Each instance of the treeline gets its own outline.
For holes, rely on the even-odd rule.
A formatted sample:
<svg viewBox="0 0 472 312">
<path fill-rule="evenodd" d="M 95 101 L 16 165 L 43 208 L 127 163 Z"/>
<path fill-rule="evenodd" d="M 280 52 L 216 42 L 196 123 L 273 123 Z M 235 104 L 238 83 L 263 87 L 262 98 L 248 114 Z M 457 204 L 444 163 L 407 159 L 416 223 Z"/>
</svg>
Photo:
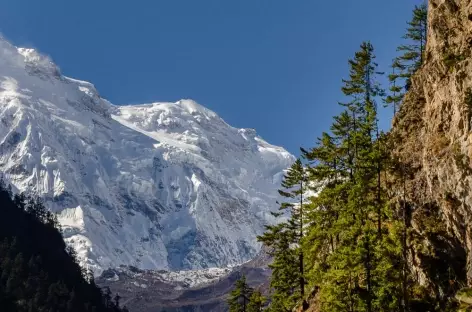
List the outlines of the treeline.
<svg viewBox="0 0 472 312">
<path fill-rule="evenodd" d="M 341 91 L 345 100 L 339 104 L 344 110 L 334 118 L 330 129 L 322 134 L 313 148 L 301 150 L 302 155 L 285 174 L 280 195 L 287 199 L 273 215 L 282 218 L 279 224 L 267 227 L 266 232 L 258 238 L 268 247 L 273 258 L 271 284 L 270 303 L 264 308 L 268 311 L 287 312 L 297 308 L 306 310 L 310 297 L 316 305 L 316 311 L 336 312 L 421 311 L 453 311 L 457 308 L 453 300 L 448 300 L 457 290 L 453 274 L 443 281 L 446 286 L 434 292 L 423 288 L 409 266 L 408 251 L 411 245 L 410 224 L 410 214 L 405 203 L 392 200 L 387 181 L 390 175 L 403 176 L 402 168 L 390 153 L 389 137 L 378 128 L 378 111 L 380 104 L 392 105 L 395 114 L 400 109 L 400 105 L 411 84 L 411 77 L 423 64 L 426 44 L 427 18 L 427 5 L 415 6 L 405 37 L 406 43 L 398 48 L 399 56 L 393 61 L 389 91 L 385 91 L 378 82 L 383 73 L 379 72 L 372 43 L 366 42 L 362 43 L 359 50 L 349 62 L 349 78 L 342 81 Z"/>
<path fill-rule="evenodd" d="M 119 307 L 119 296 L 113 297 L 108 289 L 104 292 L 94 284 L 93 275 L 81 268 L 78 264 L 74 250 L 66 246 L 59 230 L 59 225 L 54 214 L 47 210 L 39 200 L 20 195 L 13 196 L 11 190 L 1 180 L 0 185 L 0 203 L 1 207 L 0 228 L 0 311 L 7 312 L 122 312 L 128 309 Z"/>
</svg>

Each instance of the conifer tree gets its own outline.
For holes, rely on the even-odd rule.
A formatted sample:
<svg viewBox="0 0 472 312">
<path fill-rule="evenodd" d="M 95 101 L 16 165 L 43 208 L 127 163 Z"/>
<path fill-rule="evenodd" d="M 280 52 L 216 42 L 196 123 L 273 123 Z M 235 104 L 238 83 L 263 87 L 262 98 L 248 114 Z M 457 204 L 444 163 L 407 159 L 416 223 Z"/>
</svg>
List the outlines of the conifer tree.
<svg viewBox="0 0 472 312">
<path fill-rule="evenodd" d="M 346 238 L 354 248 L 348 251 L 348 255 L 358 276 L 354 276 L 356 293 L 360 296 L 361 305 L 368 312 L 373 311 L 373 303 L 375 296 L 375 278 L 374 274 L 377 263 L 375 255 L 375 246 L 380 243 L 382 234 L 383 201 L 380 180 L 380 174 L 382 158 L 380 151 L 378 138 L 379 134 L 377 116 L 377 106 L 375 100 L 384 95 L 383 91 L 375 80 L 375 76 L 381 74 L 376 70 L 377 65 L 374 61 L 373 46 L 368 42 L 362 44 L 360 51 L 356 53 L 354 59 L 350 61 L 351 68 L 350 79 L 344 80 L 343 93 L 352 100 L 345 105 L 347 109 L 356 113 L 351 121 L 356 125 L 353 129 L 352 134 L 355 152 L 353 168 L 354 173 L 348 194 L 347 214 L 344 219 L 348 219 L 351 230 L 347 232 Z"/>
<path fill-rule="evenodd" d="M 98 287 L 85 279 L 77 262 L 70 254 L 74 251 L 67 248 L 62 236 L 56 227 L 58 219 L 42 205 L 41 201 L 18 194 L 13 197 L 10 189 L 5 186 L 0 177 L 0 201 L 4 218 L 0 218 L 0 308 L 1 312 L 64 311 L 97 311 L 121 311 L 114 305 L 108 307 L 103 304 L 103 297 Z"/>
<path fill-rule="evenodd" d="M 387 99 L 388 103 L 399 103 L 398 99 L 404 97 L 404 91 L 408 91 L 411 84 L 411 76 L 420 68 L 424 61 L 424 57 L 427 37 L 427 6 L 425 3 L 414 7 L 412 18 L 408 23 L 407 33 L 402 37 L 408 42 L 400 46 L 396 49 L 402 54 L 393 61 L 392 67 L 394 71 L 389 77 L 389 79 L 392 83 L 391 91 L 396 94 Z"/>
<path fill-rule="evenodd" d="M 300 298 L 304 299 L 305 294 L 304 261 L 304 257 L 302 248 L 300 248 L 304 235 L 304 208 L 303 195 L 306 188 L 306 176 L 304 167 L 300 159 L 296 159 L 298 160 L 293 164 L 284 177 L 282 184 L 283 190 L 279 190 L 279 194 L 284 197 L 290 199 L 289 203 L 284 201 L 281 205 L 281 210 L 289 210 L 291 216 L 290 217 L 288 223 L 291 233 L 293 233 L 293 243 L 298 246 L 299 260 L 298 258 L 299 274 L 299 282 Z M 297 203 L 293 202 L 297 199 Z"/>
<path fill-rule="evenodd" d="M 252 294 L 250 298 L 247 310 L 247 312 L 262 312 L 266 302 L 266 299 L 259 290 L 255 290 Z"/>
<path fill-rule="evenodd" d="M 230 294 L 228 301 L 229 309 L 230 312 L 247 312 L 250 299 L 254 290 L 248 285 L 246 281 L 246 277 L 244 275 L 236 281 L 234 290 Z"/>
<path fill-rule="evenodd" d="M 309 162 L 310 183 L 318 187 L 316 197 L 312 199 L 307 214 L 308 232 L 304 247 L 310 259 L 315 259 L 309 267 L 309 276 L 312 284 L 320 287 L 320 295 L 323 311 L 382 311 L 383 307 L 378 302 L 390 289 L 385 288 L 382 279 L 387 270 L 382 268 L 390 268 L 391 258 L 380 254 L 385 250 L 384 242 L 387 234 L 385 225 L 388 213 L 380 177 L 385 156 L 381 144 L 377 118 L 377 101 L 385 94 L 376 81 L 378 73 L 372 45 L 366 41 L 350 62 L 350 78 L 343 80 L 342 90 L 348 101 L 340 104 L 346 109 L 335 118 L 331 130 L 332 134 L 324 133 L 315 148 L 304 152 L 304 156 Z"/>
<path fill-rule="evenodd" d="M 404 95 L 402 92 L 402 88 L 398 83 L 399 75 L 398 73 L 400 68 L 404 68 L 399 65 L 397 60 L 394 60 L 392 64 L 392 72 L 388 77 L 390 82 L 389 95 L 386 97 L 385 102 L 386 106 L 391 105 L 392 105 L 393 109 L 393 115 L 395 116 L 397 112 Z"/>
<path fill-rule="evenodd" d="M 271 286 L 273 293 L 273 298 L 281 299 L 278 304 L 288 310 L 294 307 L 297 301 L 305 298 L 305 286 L 304 255 L 301 247 L 304 236 L 304 221 L 305 217 L 303 192 L 307 189 L 305 167 L 299 158 L 285 174 L 282 183 L 283 190 L 279 190 L 279 194 L 288 201 L 280 203 L 279 213 L 273 213 L 274 216 L 287 218 L 286 222 L 282 222 L 275 226 L 267 226 L 264 235 L 260 236 L 259 240 L 269 247 L 274 260 L 270 267 L 273 271 L 271 282 Z"/>
<path fill-rule="evenodd" d="M 266 232 L 258 239 L 268 247 L 268 254 L 273 258 L 273 262 L 268 266 L 272 271 L 270 282 L 271 292 L 271 298 L 270 311 L 291 311 L 299 299 L 300 292 L 298 291 L 299 281 L 298 251 L 292 247 L 293 235 L 289 230 L 290 229 L 286 222 L 266 227 Z M 272 213 L 276 216 L 280 216 L 280 213 Z"/>
<path fill-rule="evenodd" d="M 375 98 L 382 94 L 382 90 L 372 80 L 376 72 L 377 65 L 374 61 L 373 48 L 370 43 L 363 43 L 359 52 L 356 53 L 354 59 L 349 61 L 351 67 L 349 80 L 344 80 L 343 93 L 352 100 L 344 105 L 352 114 L 353 131 L 351 135 L 355 151 L 353 167 L 353 184 L 349 192 L 348 215 L 354 219 L 350 221 L 351 232 L 348 237 L 352 242 L 352 246 L 358 245 L 351 255 L 358 264 L 362 263 L 364 273 L 358 268 L 354 271 L 360 273 L 365 281 L 365 289 L 360 288 L 363 292 L 367 312 L 372 312 L 372 306 L 373 288 L 372 279 L 374 230 L 371 221 L 376 213 L 377 225 L 377 232 L 380 232 L 381 213 L 378 195 L 374 201 L 372 195 L 377 193 L 378 161 L 376 153 L 374 134 L 378 133 Z"/>
</svg>

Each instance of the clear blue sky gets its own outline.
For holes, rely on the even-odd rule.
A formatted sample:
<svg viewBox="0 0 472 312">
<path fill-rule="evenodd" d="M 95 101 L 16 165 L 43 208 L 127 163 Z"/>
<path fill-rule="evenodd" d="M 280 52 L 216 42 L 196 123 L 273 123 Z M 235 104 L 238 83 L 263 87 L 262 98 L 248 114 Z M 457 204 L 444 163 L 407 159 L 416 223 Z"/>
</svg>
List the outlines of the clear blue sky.
<svg viewBox="0 0 472 312">
<path fill-rule="evenodd" d="M 299 146 L 311 147 L 317 136 L 330 125 L 332 115 L 338 112 L 337 101 L 342 99 L 340 92 L 341 79 L 347 77 L 348 69 L 347 62 L 363 40 L 369 40 L 374 44 L 381 69 L 386 71 L 404 32 L 414 4 L 419 4 L 419 0 L 131 0 L 0 0 L 0 32 L 16 45 L 34 47 L 51 56 L 66 75 L 94 83 L 101 95 L 117 105 L 161 101 L 176 101 L 182 98 L 191 98 L 213 110 L 233 126 L 255 128 L 261 136 L 271 143 L 283 146 L 297 155 Z M 382 119 L 385 128 L 390 122 L 390 113 L 383 112 Z"/>
</svg>

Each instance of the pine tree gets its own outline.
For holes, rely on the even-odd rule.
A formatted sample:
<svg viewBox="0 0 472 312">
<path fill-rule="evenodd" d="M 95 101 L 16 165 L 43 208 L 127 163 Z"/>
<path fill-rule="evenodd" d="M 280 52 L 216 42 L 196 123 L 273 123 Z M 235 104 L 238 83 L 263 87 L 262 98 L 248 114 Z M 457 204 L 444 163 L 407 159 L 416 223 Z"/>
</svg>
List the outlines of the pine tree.
<svg viewBox="0 0 472 312">
<path fill-rule="evenodd" d="M 346 109 L 335 118 L 331 130 L 332 134 L 324 133 L 318 141 L 317 146 L 303 153 L 309 164 L 309 179 L 318 195 L 312 199 L 307 212 L 308 233 L 303 247 L 312 262 L 308 267 L 311 284 L 320 288 L 320 298 L 322 311 L 388 311 L 385 307 L 385 298 L 398 295 L 398 286 L 386 281 L 387 273 L 395 274 L 398 270 L 392 270 L 394 258 L 384 250 L 396 250 L 398 240 L 393 240 L 387 228 L 390 222 L 390 211 L 386 204 L 385 190 L 381 182 L 381 173 L 385 166 L 385 151 L 378 126 L 377 113 L 377 102 L 385 95 L 376 80 L 378 73 L 372 45 L 366 41 L 350 62 L 350 78 L 343 80 L 342 90 L 348 101 L 340 104 Z M 392 283 L 399 283 L 395 278 Z"/>
<path fill-rule="evenodd" d="M 281 203 L 278 213 L 272 213 L 277 217 L 283 217 L 287 219 L 286 221 L 274 226 L 267 226 L 265 234 L 257 238 L 268 247 L 273 258 L 273 262 L 270 266 L 273 272 L 271 281 L 272 297 L 280 299 L 279 305 L 290 311 L 300 299 L 304 301 L 305 293 L 304 253 L 301 247 L 304 236 L 305 203 L 304 202 L 303 194 L 307 187 L 305 169 L 300 159 L 298 159 L 285 174 L 282 183 L 283 189 L 279 190 L 279 194 L 288 200 Z M 273 300 L 273 305 L 278 301 Z"/>
<path fill-rule="evenodd" d="M 0 177 L 0 203 L 2 207 L 2 218 L 0 218 L 0 311 L 5 312 L 68 311 L 101 312 L 120 311 L 114 304 L 107 308 L 103 303 L 103 297 L 98 287 L 85 279 L 79 266 L 71 255 L 73 251 L 67 248 L 62 236 L 57 227 L 57 218 L 42 205 L 41 201 L 18 194 L 13 197 L 10 188 L 5 187 Z"/>
<path fill-rule="evenodd" d="M 291 245 L 291 240 L 289 235 L 283 234 L 285 232 L 281 231 L 276 233 L 277 240 L 272 247 L 275 247 L 273 252 L 271 254 L 273 257 L 273 262 L 268 266 L 272 271 L 270 285 L 272 293 L 271 294 L 272 301 L 270 311 L 276 311 L 280 312 L 287 311 L 291 311 L 298 302 L 300 298 L 299 285 L 300 278 L 299 273 L 299 268 L 298 264 L 299 256 L 298 252 Z"/>
<path fill-rule="evenodd" d="M 304 206 L 303 197 L 306 186 L 306 178 L 305 169 L 300 159 L 296 159 L 298 160 L 293 164 L 284 177 L 282 184 L 283 190 L 279 190 L 279 194 L 284 197 L 290 199 L 290 202 L 282 202 L 280 209 L 283 210 L 289 210 L 290 216 L 288 223 L 290 230 L 293 236 L 293 243 L 297 245 L 299 256 L 298 262 L 299 270 L 299 283 L 300 297 L 303 301 L 305 294 L 304 259 L 303 249 L 302 251 L 301 245 L 304 235 L 304 221 L 305 217 L 304 212 Z M 293 202 L 297 199 L 297 203 Z"/>
<path fill-rule="evenodd" d="M 266 302 L 266 299 L 259 290 L 255 290 L 252 294 L 250 298 L 247 310 L 247 312 L 262 312 Z"/>
<path fill-rule="evenodd" d="M 400 78 L 399 72 L 405 68 L 399 64 L 398 60 L 394 60 L 392 64 L 392 73 L 388 77 L 391 85 L 389 89 L 390 93 L 386 98 L 385 101 L 386 106 L 392 105 L 393 110 L 394 117 L 399 109 L 399 106 L 403 99 L 404 93 L 402 93 L 402 88 L 397 80 Z"/>
<path fill-rule="evenodd" d="M 253 289 L 249 287 L 246 281 L 246 277 L 244 275 L 236 281 L 234 290 L 230 294 L 228 301 L 229 309 L 230 312 L 247 312 L 250 299 L 253 293 Z"/>
<path fill-rule="evenodd" d="M 407 40 L 407 43 L 400 46 L 396 50 L 403 53 L 395 59 L 392 65 L 394 71 L 389 77 L 389 79 L 393 84 L 391 91 L 396 94 L 388 98 L 388 103 L 398 103 L 398 98 L 403 98 L 404 94 L 403 89 L 407 92 L 411 84 L 411 76 L 420 68 L 424 61 L 425 52 L 427 37 L 427 6 L 425 3 L 414 7 L 412 18 L 408 23 L 407 33 L 403 37 L 403 39 Z M 402 81 L 404 84 L 402 87 Z"/>
</svg>

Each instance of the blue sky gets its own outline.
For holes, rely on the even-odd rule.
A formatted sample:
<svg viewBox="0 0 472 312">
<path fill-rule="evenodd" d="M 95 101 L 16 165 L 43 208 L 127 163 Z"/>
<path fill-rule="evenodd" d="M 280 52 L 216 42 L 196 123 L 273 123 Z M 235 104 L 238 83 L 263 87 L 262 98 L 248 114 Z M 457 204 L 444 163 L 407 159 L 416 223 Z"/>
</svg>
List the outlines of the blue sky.
<svg viewBox="0 0 472 312">
<path fill-rule="evenodd" d="M 233 126 L 255 128 L 262 137 L 271 143 L 283 146 L 297 155 L 299 146 L 311 147 L 320 133 L 329 127 L 332 116 L 341 110 L 336 103 L 342 99 L 340 91 L 341 81 L 348 73 L 347 60 L 352 57 L 362 41 L 369 40 L 374 44 L 380 69 L 386 71 L 399 45 L 412 9 L 420 0 L 203 0 L 85 0 L 77 1 L 55 0 L 0 0 L 0 32 L 16 45 L 33 47 L 52 57 L 66 75 L 94 83 L 101 95 L 117 105 L 161 101 L 176 101 L 182 98 L 191 98 L 213 110 Z M 387 128 L 392 114 L 385 110 L 382 114 L 382 124 Z"/>
</svg>

